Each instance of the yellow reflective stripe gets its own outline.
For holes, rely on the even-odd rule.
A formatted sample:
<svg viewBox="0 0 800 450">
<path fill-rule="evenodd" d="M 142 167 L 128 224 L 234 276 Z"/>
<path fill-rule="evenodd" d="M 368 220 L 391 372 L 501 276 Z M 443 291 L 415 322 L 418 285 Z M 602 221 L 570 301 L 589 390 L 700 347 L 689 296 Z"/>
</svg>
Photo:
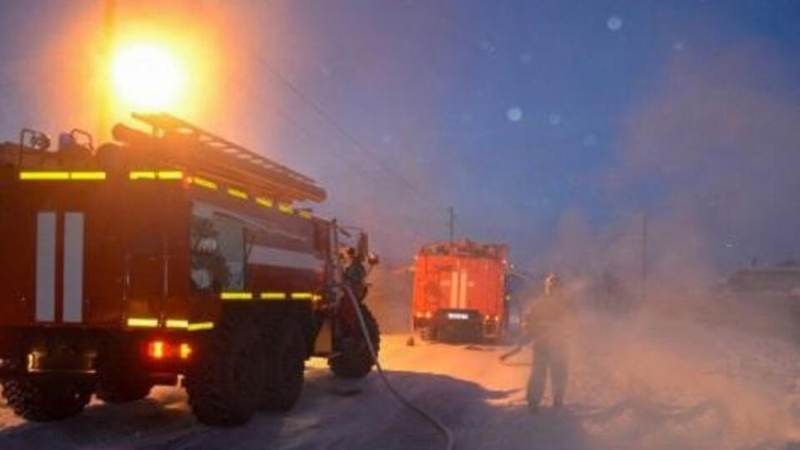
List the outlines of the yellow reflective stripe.
<svg viewBox="0 0 800 450">
<path fill-rule="evenodd" d="M 256 203 L 259 205 L 266 207 L 273 207 L 274 205 L 273 201 L 269 199 L 261 197 L 256 197 Z"/>
<path fill-rule="evenodd" d="M 183 179 L 183 171 L 163 170 L 161 171 L 133 171 L 129 172 L 129 179 L 132 180 L 153 180 L 157 179 L 162 180 L 179 180 Z"/>
<path fill-rule="evenodd" d="M 73 172 L 55 171 L 27 171 L 19 173 L 19 179 L 22 180 L 106 180 L 106 172 L 98 171 L 77 171 Z"/>
<path fill-rule="evenodd" d="M 221 300 L 252 300 L 254 294 L 246 292 L 224 292 L 220 294 Z"/>
<path fill-rule="evenodd" d="M 293 212 L 291 205 L 283 203 L 279 203 L 278 206 L 280 211 L 285 213 L 288 214 L 292 214 Z"/>
<path fill-rule="evenodd" d="M 106 180 L 106 172 L 70 172 L 70 179 L 75 180 Z"/>
<path fill-rule="evenodd" d="M 307 292 L 297 292 L 288 294 L 290 299 L 297 300 L 318 300 L 322 298 L 321 296 L 317 295 Z M 283 300 L 287 298 L 287 294 L 280 292 L 262 292 L 259 297 L 260 299 L 269 300 Z"/>
<path fill-rule="evenodd" d="M 20 180 L 69 180 L 69 172 L 20 172 L 19 177 Z"/>
<path fill-rule="evenodd" d="M 183 171 L 169 171 L 165 170 L 163 171 L 158 171 L 157 174 L 158 179 L 163 180 L 182 180 L 184 176 Z"/>
<path fill-rule="evenodd" d="M 244 192 L 236 189 L 231 188 L 227 188 L 227 193 L 232 196 L 235 197 L 242 199 L 247 199 L 248 195 Z"/>
<path fill-rule="evenodd" d="M 319 301 L 323 299 L 323 296 L 321 295 L 315 294 L 312 296 L 312 300 L 315 301 Z"/>
<path fill-rule="evenodd" d="M 199 323 L 194 323 L 188 324 L 187 329 L 189 331 L 209 330 L 214 328 L 214 323 L 212 322 L 201 322 Z"/>
<path fill-rule="evenodd" d="M 156 173 L 152 171 L 130 171 L 129 174 L 129 180 L 151 179 L 151 180 L 156 178 Z"/>
<path fill-rule="evenodd" d="M 193 177 L 192 179 L 192 183 L 205 188 L 216 190 L 217 188 L 217 184 L 211 181 L 201 178 L 197 177 Z"/>
<path fill-rule="evenodd" d="M 187 320 L 169 319 L 166 322 L 166 327 L 169 328 L 183 328 L 183 329 L 187 328 L 189 324 Z"/>
<path fill-rule="evenodd" d="M 312 213 L 308 211 L 304 210 L 298 210 L 297 213 L 299 217 L 307 219 L 311 219 L 312 217 Z"/>
<path fill-rule="evenodd" d="M 158 319 L 152 318 L 127 318 L 127 325 L 131 327 L 158 327 Z"/>
</svg>

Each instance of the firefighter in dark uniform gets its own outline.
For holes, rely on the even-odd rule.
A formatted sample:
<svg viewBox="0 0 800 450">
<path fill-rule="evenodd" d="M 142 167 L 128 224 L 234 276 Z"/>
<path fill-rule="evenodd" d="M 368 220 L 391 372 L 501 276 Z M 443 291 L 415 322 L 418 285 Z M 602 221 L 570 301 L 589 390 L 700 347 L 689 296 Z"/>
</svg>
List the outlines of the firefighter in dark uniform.
<svg viewBox="0 0 800 450">
<path fill-rule="evenodd" d="M 345 336 L 352 338 L 361 336 L 361 330 L 357 316 L 357 307 L 353 303 L 347 291 L 350 291 L 359 305 L 362 304 L 367 292 L 367 287 L 366 280 L 367 272 L 362 261 L 357 252 L 353 247 L 347 247 L 341 255 L 343 267 L 342 280 L 344 286 L 348 288 L 345 292 L 339 313 L 341 324 L 340 332 Z"/>
<path fill-rule="evenodd" d="M 544 285 L 544 298 L 533 303 L 526 315 L 526 327 L 531 339 L 532 351 L 532 368 L 527 388 L 527 400 L 531 413 L 537 413 L 542 398 L 547 377 L 549 371 L 553 399 L 553 406 L 559 408 L 563 406 L 567 381 L 569 350 L 569 340 L 571 332 L 574 306 L 565 293 L 560 279 L 553 273 L 546 277 Z"/>
<path fill-rule="evenodd" d="M 366 279 L 367 271 L 363 263 L 363 259 L 353 247 L 349 247 L 346 252 L 347 264 L 343 274 L 344 282 L 349 286 L 357 300 L 361 303 L 366 295 L 367 291 Z"/>
</svg>

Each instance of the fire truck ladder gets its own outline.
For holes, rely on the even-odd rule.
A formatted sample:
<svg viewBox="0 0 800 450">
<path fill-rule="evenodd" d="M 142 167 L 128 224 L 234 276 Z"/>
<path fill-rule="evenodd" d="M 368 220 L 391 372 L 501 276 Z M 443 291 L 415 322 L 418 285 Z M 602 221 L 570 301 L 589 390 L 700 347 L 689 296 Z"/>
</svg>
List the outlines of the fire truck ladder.
<svg viewBox="0 0 800 450">
<path fill-rule="evenodd" d="M 305 201 L 322 202 L 327 194 L 313 179 L 232 142 L 211 133 L 183 120 L 166 113 L 150 114 L 133 113 L 133 118 L 152 127 L 152 137 L 162 140 L 170 151 L 166 152 L 169 157 L 176 159 L 174 163 L 187 166 L 191 170 L 200 175 L 207 175 L 235 186 L 247 186 L 270 195 L 276 200 L 282 202 Z"/>
</svg>

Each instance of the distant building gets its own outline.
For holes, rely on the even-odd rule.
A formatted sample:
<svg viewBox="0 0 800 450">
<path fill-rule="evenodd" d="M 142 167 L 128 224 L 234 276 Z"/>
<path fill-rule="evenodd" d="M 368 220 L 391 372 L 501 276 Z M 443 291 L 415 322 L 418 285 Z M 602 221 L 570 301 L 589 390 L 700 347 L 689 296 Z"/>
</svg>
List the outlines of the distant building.
<svg viewBox="0 0 800 450">
<path fill-rule="evenodd" d="M 769 267 L 756 267 L 738 270 L 729 277 L 726 284 L 727 290 L 741 294 L 760 294 L 781 295 L 800 296 L 800 265 L 793 261 L 786 261 L 780 264 Z"/>
</svg>

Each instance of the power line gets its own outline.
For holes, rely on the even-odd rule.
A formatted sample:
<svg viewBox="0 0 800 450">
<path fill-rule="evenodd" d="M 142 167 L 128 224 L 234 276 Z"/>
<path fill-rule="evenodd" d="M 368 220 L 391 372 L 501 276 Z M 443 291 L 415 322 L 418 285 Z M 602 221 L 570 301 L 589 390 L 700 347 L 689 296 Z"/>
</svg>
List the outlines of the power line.
<svg viewBox="0 0 800 450">
<path fill-rule="evenodd" d="M 322 118 L 342 136 L 356 148 L 373 159 L 381 169 L 397 178 L 400 182 L 417 195 L 421 195 L 418 189 L 402 175 L 388 166 L 382 161 L 365 145 L 348 131 L 330 115 L 316 102 L 301 91 L 298 87 L 267 63 L 264 58 L 256 53 L 255 55 L 258 62 L 275 78 L 280 82 L 296 96 L 307 104 Z"/>
<path fill-rule="evenodd" d="M 440 206 L 436 205 L 418 189 L 402 175 L 387 165 L 365 145 L 348 131 L 319 105 L 319 104 L 303 93 L 301 89 L 276 70 L 257 52 L 250 48 L 250 53 L 253 55 L 255 60 L 286 88 L 302 101 L 308 104 L 314 111 L 318 115 L 322 118 L 352 145 L 366 155 L 374 160 L 383 171 L 393 176 L 397 179 L 424 204 L 433 212 L 439 213 L 444 210 Z M 414 228 L 422 229 L 423 225 L 418 222 Z M 360 171 L 351 165 L 355 170 Z"/>
<path fill-rule="evenodd" d="M 293 127 L 299 133 L 309 138 L 317 141 L 321 141 L 320 137 L 302 125 L 287 112 L 276 107 L 274 109 L 278 116 Z M 264 98 L 264 94 L 258 89 L 252 86 L 250 82 L 241 76 L 238 75 L 236 83 L 238 85 L 256 96 Z M 355 162 L 348 158 L 342 158 L 346 165 L 360 176 L 363 177 L 369 177 L 369 174 L 362 168 L 358 166 Z M 266 101 L 262 104 L 269 104 L 271 103 Z"/>
</svg>

